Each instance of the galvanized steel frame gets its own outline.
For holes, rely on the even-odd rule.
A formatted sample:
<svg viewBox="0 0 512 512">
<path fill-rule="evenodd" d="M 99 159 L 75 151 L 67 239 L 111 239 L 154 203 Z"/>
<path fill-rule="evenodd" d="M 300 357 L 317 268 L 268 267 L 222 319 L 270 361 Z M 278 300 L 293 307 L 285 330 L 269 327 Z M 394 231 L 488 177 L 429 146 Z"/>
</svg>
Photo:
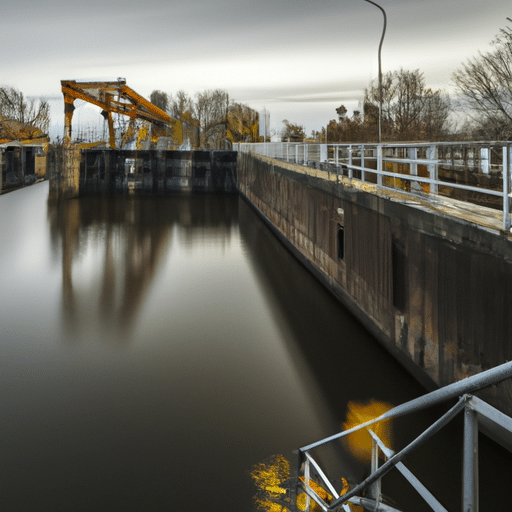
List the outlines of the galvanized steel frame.
<svg viewBox="0 0 512 512">
<path fill-rule="evenodd" d="M 336 172 L 346 171 L 349 178 L 353 179 L 353 171 L 359 171 L 363 182 L 367 181 L 367 173 L 377 175 L 377 185 L 386 188 L 393 188 L 383 184 L 383 177 L 392 177 L 413 183 L 429 185 L 429 193 L 433 195 L 439 194 L 439 186 L 498 197 L 502 197 L 502 230 L 510 232 L 512 225 L 510 199 L 512 195 L 512 144 L 503 142 L 442 142 L 432 143 L 340 144 L 329 144 L 276 142 L 274 143 L 238 143 L 238 151 L 249 152 L 294 163 L 316 167 L 323 165 L 334 166 Z M 499 166 L 502 173 L 503 189 L 499 190 L 448 182 L 439 180 L 438 171 L 440 165 L 451 165 L 456 167 L 453 157 L 450 161 L 440 159 L 438 153 L 441 148 L 454 148 L 466 151 L 479 150 L 479 167 L 484 175 L 489 173 L 491 167 L 490 158 L 491 148 L 500 148 L 502 153 Z M 408 166 L 409 174 L 391 172 L 384 170 L 386 163 L 402 164 Z M 402 158 L 386 154 L 403 148 L 408 156 Z M 418 165 L 427 166 L 428 177 L 418 176 Z M 426 151 L 426 158 L 418 158 L 418 152 L 421 148 Z M 353 163 L 356 153 L 361 162 L 360 167 Z M 375 162 L 375 169 L 367 166 L 370 161 Z"/>
<path fill-rule="evenodd" d="M 298 475 L 304 465 L 304 483 L 297 479 L 297 489 L 302 488 L 307 495 L 308 511 L 311 498 L 326 512 L 340 509 L 349 511 L 348 502 L 370 506 L 369 510 L 388 511 L 396 510 L 380 503 L 380 480 L 387 473 L 396 467 L 432 509 L 437 512 L 446 512 L 445 508 L 423 485 L 402 462 L 403 458 L 425 442 L 462 411 L 464 411 L 463 468 L 462 509 L 466 512 L 478 512 L 478 441 L 479 421 L 485 422 L 489 432 L 495 433 L 499 441 L 512 452 L 512 419 L 483 401 L 468 393 L 512 377 L 512 362 L 508 362 L 437 390 L 394 408 L 377 418 L 299 449 Z M 332 442 L 364 428 L 368 430 L 373 439 L 371 473 L 369 477 L 348 492 L 340 496 L 333 487 L 329 479 L 309 452 L 315 448 Z M 395 418 L 430 407 L 458 396 L 459 400 L 452 408 L 400 452 L 395 453 L 387 447 L 369 427 L 382 420 Z M 315 470 L 316 476 L 335 498 L 329 505 L 309 486 L 311 467 Z M 378 467 L 377 451 L 380 449 L 388 459 L 382 466 Z M 360 498 L 361 491 L 369 489 L 369 497 Z"/>
</svg>

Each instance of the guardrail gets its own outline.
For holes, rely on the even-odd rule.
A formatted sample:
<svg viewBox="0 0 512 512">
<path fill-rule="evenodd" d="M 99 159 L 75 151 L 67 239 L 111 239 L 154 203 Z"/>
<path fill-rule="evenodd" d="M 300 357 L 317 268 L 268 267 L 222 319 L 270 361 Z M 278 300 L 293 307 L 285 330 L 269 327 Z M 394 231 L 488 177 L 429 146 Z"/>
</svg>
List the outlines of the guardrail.
<svg viewBox="0 0 512 512">
<path fill-rule="evenodd" d="M 479 423 L 483 426 L 486 432 L 512 452 L 512 419 L 478 398 L 467 394 L 476 390 L 512 377 L 512 361 L 432 392 L 394 408 L 372 420 L 299 449 L 298 475 L 295 493 L 306 492 L 306 511 L 310 509 L 311 499 L 325 512 L 339 510 L 350 512 L 349 502 L 361 506 L 367 510 L 397 512 L 395 508 L 381 503 L 381 478 L 393 469 L 398 470 L 422 497 L 432 510 L 439 512 L 447 511 L 434 496 L 414 475 L 402 462 L 405 457 L 429 439 L 459 413 L 464 411 L 463 470 L 462 508 L 465 512 L 478 512 L 478 433 Z M 373 440 L 371 468 L 370 476 L 350 490 L 344 489 L 337 491 L 333 484 L 334 478 L 330 479 L 313 457 L 311 452 L 316 448 L 329 444 L 361 429 L 367 429 Z M 459 396 L 458 403 L 408 445 L 397 453 L 388 448 L 370 428 L 376 423 L 419 411 Z M 317 492 L 321 488 L 331 495 L 329 500 L 322 499 Z M 378 450 L 384 454 L 386 461 L 379 467 Z M 368 494 L 363 498 L 362 494 L 366 489 Z"/>
<path fill-rule="evenodd" d="M 241 152 L 248 152 L 321 169 L 334 171 L 349 178 L 407 192 L 441 195 L 501 210 L 503 230 L 510 231 L 512 224 L 510 200 L 512 189 L 512 143 L 496 142 L 468 142 L 461 143 L 447 142 L 406 144 L 402 143 L 370 144 L 336 144 L 292 143 L 283 142 L 279 143 L 240 143 L 233 148 Z"/>
</svg>

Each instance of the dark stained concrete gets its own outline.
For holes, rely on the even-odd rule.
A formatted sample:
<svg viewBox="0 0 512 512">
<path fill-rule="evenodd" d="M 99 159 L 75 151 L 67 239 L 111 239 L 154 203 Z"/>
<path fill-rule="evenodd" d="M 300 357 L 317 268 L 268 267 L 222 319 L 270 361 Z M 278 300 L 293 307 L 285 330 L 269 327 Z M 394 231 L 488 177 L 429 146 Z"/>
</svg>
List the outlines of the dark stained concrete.
<svg viewBox="0 0 512 512">
<path fill-rule="evenodd" d="M 229 193 L 237 193 L 236 176 L 236 152 L 228 151 L 129 150 L 93 149 L 59 148 L 51 153 L 49 159 L 50 183 L 50 195 L 52 199 L 99 194 L 164 194 L 181 192 L 212 193 L 218 192 Z"/>
<path fill-rule="evenodd" d="M 512 359 L 512 258 L 512 241 L 509 234 L 501 233 L 499 212 L 448 199 L 393 192 L 328 172 L 241 153 L 238 157 L 238 181 L 240 191 L 274 229 L 284 242 L 400 361 L 428 388 L 445 385 Z M 476 394 L 512 416 L 512 384 L 510 380 Z"/>
</svg>

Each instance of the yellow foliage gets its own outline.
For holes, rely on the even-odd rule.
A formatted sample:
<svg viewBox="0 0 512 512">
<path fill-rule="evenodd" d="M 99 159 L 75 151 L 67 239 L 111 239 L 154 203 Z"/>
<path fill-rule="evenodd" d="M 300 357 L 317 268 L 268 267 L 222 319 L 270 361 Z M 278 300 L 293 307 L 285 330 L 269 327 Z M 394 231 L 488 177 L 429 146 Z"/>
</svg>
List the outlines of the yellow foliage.
<svg viewBox="0 0 512 512">
<path fill-rule="evenodd" d="M 321 499 L 325 501 L 329 501 L 333 499 L 333 496 L 329 493 L 325 489 L 315 482 L 313 480 L 309 479 L 309 486 Z M 304 483 L 305 479 L 302 475 L 298 478 Z"/>
<path fill-rule="evenodd" d="M 231 106 L 227 116 L 226 134 L 226 138 L 232 142 L 247 141 L 253 142 L 257 140 L 259 131 L 259 125 L 257 113 L 252 109 L 246 105 L 236 103 Z"/>
<path fill-rule="evenodd" d="M 259 489 L 276 494 L 280 494 L 286 491 L 279 485 L 289 478 L 290 470 L 290 465 L 283 455 L 277 454 L 279 455 L 273 455 L 265 462 L 255 465 L 250 473 L 254 483 Z"/>
<path fill-rule="evenodd" d="M 254 498 L 258 508 L 270 512 L 290 512 L 288 508 L 278 501 L 290 502 L 289 498 L 286 497 L 287 489 L 282 486 L 289 478 L 290 472 L 290 464 L 283 456 L 278 454 L 270 457 L 264 462 L 254 465 L 250 473 L 252 480 L 261 493 Z"/>
<path fill-rule="evenodd" d="M 323 500 L 328 502 L 332 500 L 333 497 L 317 484 L 310 479 L 310 486 Z M 301 511 L 306 511 L 307 495 L 304 493 L 302 493 L 297 496 L 296 503 L 297 509 Z M 339 494 L 340 497 L 347 493 L 350 489 L 350 486 L 345 478 L 341 477 L 342 486 L 341 490 Z M 311 498 L 310 503 L 310 512 L 317 512 L 321 510 L 321 507 L 315 502 Z M 350 503 L 349 504 L 352 512 L 364 512 L 364 509 L 360 506 Z M 325 495 L 327 495 L 327 499 L 322 496 L 321 491 Z M 304 481 L 304 477 L 299 477 L 303 481 Z"/>
<path fill-rule="evenodd" d="M 266 486 L 264 489 L 265 491 L 277 494 L 286 494 L 287 491 L 281 487 L 277 486 Z"/>
<path fill-rule="evenodd" d="M 305 493 L 301 493 L 297 495 L 296 502 L 297 509 L 301 511 L 305 511 L 306 510 L 307 500 L 307 496 Z M 314 510 L 315 505 L 319 508 L 317 504 L 311 500 L 310 502 L 312 506 L 311 505 L 310 510 Z"/>
<path fill-rule="evenodd" d="M 342 488 L 339 494 L 341 496 L 345 494 L 350 490 L 350 486 L 345 478 L 341 477 L 342 487 Z"/>
<path fill-rule="evenodd" d="M 392 405 L 372 399 L 369 403 L 364 404 L 353 402 L 349 402 L 346 420 L 343 424 L 343 429 L 348 430 L 356 426 L 376 418 L 392 408 Z M 346 438 L 348 448 L 355 457 L 363 461 L 371 461 L 372 439 L 366 428 L 364 428 L 350 434 Z M 391 420 L 385 420 L 374 424 L 369 427 L 383 442 L 386 446 L 391 447 Z"/>
<path fill-rule="evenodd" d="M 290 497 L 283 497 L 287 494 L 287 490 L 282 485 L 289 479 L 290 473 L 290 466 L 288 461 L 281 455 L 273 455 L 264 462 L 254 465 L 250 474 L 256 486 L 260 491 L 260 494 L 254 498 L 257 508 L 269 512 L 290 512 L 290 508 L 285 504 L 290 502 Z M 309 486 L 321 499 L 328 503 L 332 501 L 333 497 L 329 492 L 316 482 L 310 479 Z M 298 510 L 306 511 L 307 495 L 304 493 L 298 493 L 296 500 L 296 506 Z M 341 486 L 340 496 L 346 493 L 350 488 L 346 479 L 341 478 Z M 311 498 L 309 512 L 321 512 L 321 507 Z M 363 512 L 362 508 L 349 503 L 352 512 Z M 304 483 L 304 476 L 299 477 Z"/>
<path fill-rule="evenodd" d="M 256 499 L 255 502 L 257 506 L 257 508 L 270 512 L 290 512 L 290 511 L 285 505 L 267 500 Z"/>
</svg>

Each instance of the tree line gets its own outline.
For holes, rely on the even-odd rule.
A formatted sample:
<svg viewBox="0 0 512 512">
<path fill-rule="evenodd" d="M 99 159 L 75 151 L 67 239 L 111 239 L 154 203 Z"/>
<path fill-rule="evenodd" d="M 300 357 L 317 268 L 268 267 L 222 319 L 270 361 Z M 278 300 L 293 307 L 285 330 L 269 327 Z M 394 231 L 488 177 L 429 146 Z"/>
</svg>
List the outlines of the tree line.
<svg viewBox="0 0 512 512">
<path fill-rule="evenodd" d="M 512 140 L 512 28 L 501 28 L 491 45 L 490 50 L 470 59 L 453 73 L 452 80 L 456 90 L 455 97 L 450 97 L 445 91 L 428 89 L 422 71 L 401 69 L 385 73 L 382 78 L 382 129 L 383 141 L 498 140 Z M 225 147 L 225 142 L 259 142 L 259 114 L 247 105 L 231 101 L 227 90 L 215 89 L 196 93 L 194 97 L 182 90 L 173 95 L 154 89 L 149 100 L 168 114 L 182 122 L 185 137 L 194 147 L 211 148 Z M 365 90 L 362 108 L 349 117 L 344 104 L 336 109 L 338 119 L 332 119 L 324 129 L 312 133 L 311 140 L 334 142 L 377 142 L 380 96 L 378 82 L 374 79 Z M 17 88 L 0 86 L 0 124 L 7 128 L 7 121 L 35 127 L 44 133 L 48 132 L 50 121 L 50 109 L 47 101 L 28 99 Z M 301 141 L 307 139 L 303 126 L 284 119 L 281 140 Z M 456 122 L 457 117 L 463 121 Z"/>
<path fill-rule="evenodd" d="M 50 122 L 50 110 L 49 103 L 43 99 L 38 100 L 26 98 L 23 93 L 14 87 L 2 86 L 0 89 L 0 127 L 5 134 L 17 138 L 36 134 L 37 136 L 48 133 Z M 27 130 L 27 128 L 37 128 L 36 133 L 32 130 Z"/>
<path fill-rule="evenodd" d="M 428 89 L 422 72 L 418 69 L 412 71 L 401 69 L 384 74 L 382 78 L 382 141 L 493 140 L 512 140 L 512 29 L 507 27 L 502 29 L 492 42 L 490 50 L 470 59 L 458 70 L 453 73 L 452 80 L 457 92 L 453 99 L 445 91 Z M 312 139 L 319 141 L 340 142 L 377 142 L 378 132 L 380 94 L 377 80 L 373 80 L 365 90 L 362 111 L 355 111 L 350 118 L 347 114 L 344 104 L 336 109 L 338 119 L 330 121 L 326 128 L 312 133 Z M 304 127 L 291 124 L 284 119 L 283 139 L 305 140 Z"/>
<path fill-rule="evenodd" d="M 182 89 L 174 94 L 168 94 L 159 90 L 154 90 L 150 96 L 150 102 L 182 123 L 184 132 L 184 138 L 188 139 L 192 146 L 213 149 L 223 148 L 226 140 L 232 143 L 241 142 L 259 142 L 259 114 L 247 105 L 231 101 L 227 91 L 220 89 L 215 89 L 196 93 L 194 98 Z"/>
</svg>

